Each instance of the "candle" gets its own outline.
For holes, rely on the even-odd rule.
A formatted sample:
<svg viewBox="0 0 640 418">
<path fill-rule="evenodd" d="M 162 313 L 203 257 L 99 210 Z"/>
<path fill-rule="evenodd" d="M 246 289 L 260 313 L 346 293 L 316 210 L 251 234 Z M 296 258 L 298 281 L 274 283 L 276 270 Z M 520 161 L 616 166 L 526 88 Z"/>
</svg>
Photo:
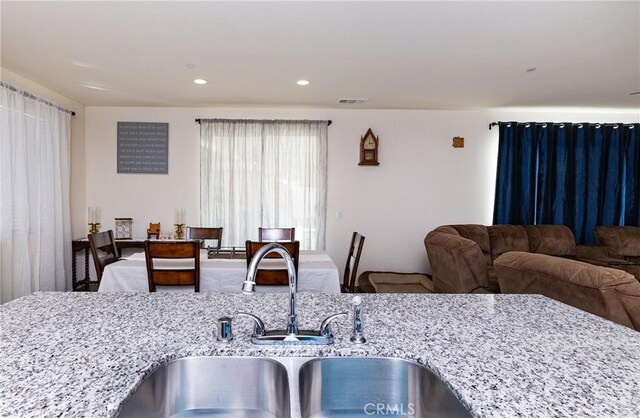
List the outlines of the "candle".
<svg viewBox="0 0 640 418">
<path fill-rule="evenodd" d="M 176 208 L 174 211 L 174 218 L 175 224 L 184 224 L 185 222 L 185 209 L 183 208 Z"/>
<path fill-rule="evenodd" d="M 100 208 L 94 207 L 88 207 L 88 223 L 100 223 L 101 216 L 101 212 Z"/>
</svg>

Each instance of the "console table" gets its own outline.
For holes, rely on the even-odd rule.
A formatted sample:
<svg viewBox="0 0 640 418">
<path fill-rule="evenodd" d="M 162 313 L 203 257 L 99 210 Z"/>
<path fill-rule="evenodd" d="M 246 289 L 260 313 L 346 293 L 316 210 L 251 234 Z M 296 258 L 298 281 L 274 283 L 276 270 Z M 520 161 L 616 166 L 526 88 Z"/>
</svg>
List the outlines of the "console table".
<svg viewBox="0 0 640 418">
<path fill-rule="evenodd" d="M 98 287 L 98 282 L 91 282 L 89 272 L 89 260 L 91 256 L 90 251 L 89 242 L 86 237 L 73 240 L 72 243 L 72 289 L 75 291 L 97 291 Z M 115 240 L 118 251 L 119 252 L 118 257 L 121 257 L 121 250 L 124 248 L 140 248 L 144 249 L 144 243 L 147 238 L 135 238 L 133 239 L 125 239 Z M 77 265 L 76 258 L 77 252 L 83 250 L 84 250 L 84 278 L 81 280 L 77 280 Z"/>
</svg>

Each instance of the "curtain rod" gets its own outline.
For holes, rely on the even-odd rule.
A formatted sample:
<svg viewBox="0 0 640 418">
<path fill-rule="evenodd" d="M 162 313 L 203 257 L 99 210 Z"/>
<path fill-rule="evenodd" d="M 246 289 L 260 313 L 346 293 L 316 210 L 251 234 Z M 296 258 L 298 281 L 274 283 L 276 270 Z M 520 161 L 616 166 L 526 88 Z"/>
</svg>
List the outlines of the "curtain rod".
<svg viewBox="0 0 640 418">
<path fill-rule="evenodd" d="M 562 125 L 570 123 L 572 122 L 493 122 L 489 124 L 489 130 L 491 130 L 493 126 L 498 126 L 502 123 L 519 123 L 528 124 L 532 123 L 536 125 L 545 125 L 549 124 L 556 125 Z M 603 125 L 606 126 L 612 126 L 621 125 L 624 127 L 628 127 L 633 128 L 634 124 L 609 123 L 593 123 L 599 127 Z M 572 123 L 582 126 L 583 124 L 588 122 L 582 123 Z"/>
<path fill-rule="evenodd" d="M 196 118 L 195 121 L 197 123 L 201 123 L 201 119 L 200 118 Z M 327 120 L 327 124 L 329 127 L 332 123 L 332 120 Z M 275 121 L 279 121 L 279 120 L 273 120 Z M 270 121 L 272 120 L 268 120 L 266 121 Z M 283 120 L 280 120 L 280 122 L 281 121 Z"/>
<path fill-rule="evenodd" d="M 3 81 L 0 81 L 0 86 L 12 91 L 20 94 L 28 98 L 47 105 L 75 116 L 77 114 L 73 111 L 59 105 L 55 103 L 44 99 L 34 95 L 24 90 L 18 88 Z"/>
</svg>

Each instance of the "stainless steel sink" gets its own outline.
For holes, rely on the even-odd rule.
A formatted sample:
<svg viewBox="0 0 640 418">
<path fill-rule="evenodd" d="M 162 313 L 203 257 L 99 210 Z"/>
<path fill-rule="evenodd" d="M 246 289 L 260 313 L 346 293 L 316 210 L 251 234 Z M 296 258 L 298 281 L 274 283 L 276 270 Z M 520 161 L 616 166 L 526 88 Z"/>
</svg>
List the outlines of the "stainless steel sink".
<svg viewBox="0 0 640 418">
<path fill-rule="evenodd" d="M 153 372 L 124 404 L 119 417 L 213 417 L 266 418 L 271 417 L 286 418 L 290 417 L 290 391 L 287 370 L 282 364 L 274 360 L 262 358 L 222 357 L 191 357 L 172 361 Z"/>
<path fill-rule="evenodd" d="M 394 358 L 325 358 L 311 360 L 302 365 L 299 372 L 300 415 L 305 418 L 334 417 L 407 416 L 416 417 L 471 417 L 470 413 L 439 378 L 426 368 L 416 363 Z"/>
<path fill-rule="evenodd" d="M 323 358 L 279 357 L 274 359 L 247 357 L 190 357 L 173 361 L 159 368 L 144 380 L 140 386 L 124 404 L 119 417 L 220 417 L 295 418 L 396 416 L 425 417 L 467 417 L 472 416 L 442 381 L 425 367 L 413 362 L 391 358 Z"/>
</svg>

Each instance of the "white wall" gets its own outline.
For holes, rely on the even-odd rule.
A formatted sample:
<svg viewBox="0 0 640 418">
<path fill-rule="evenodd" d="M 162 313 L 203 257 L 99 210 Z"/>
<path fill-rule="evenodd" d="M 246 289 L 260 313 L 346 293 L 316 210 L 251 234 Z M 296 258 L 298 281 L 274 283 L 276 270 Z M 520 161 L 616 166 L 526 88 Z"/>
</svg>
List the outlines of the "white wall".
<svg viewBox="0 0 640 418">
<path fill-rule="evenodd" d="M 194 118 L 329 119 L 334 121 L 329 130 L 329 151 L 327 249 L 342 271 L 352 231 L 357 230 L 367 237 L 360 270 L 429 271 L 422 241 L 427 232 L 441 224 L 460 223 L 490 223 L 492 216 L 498 129 L 488 131 L 488 124 L 496 120 L 595 122 L 640 122 L 640 112 L 605 109 L 526 109 L 459 111 L 375 110 L 289 108 L 154 108 L 86 107 L 24 77 L 0 68 L 0 78 L 4 81 L 76 111 L 71 123 L 71 212 L 73 237 L 81 237 L 87 234 L 87 206 L 97 206 L 102 209 L 103 229 L 113 228 L 113 217 L 134 217 L 134 236 L 144 236 L 149 221 L 160 221 L 165 229 L 172 227 L 174 207 L 186 207 L 188 224 L 199 224 L 199 127 Z M 168 122 L 170 126 L 170 158 L 168 175 L 125 175 L 116 173 L 116 125 L 118 121 Z M 380 167 L 357 166 L 359 139 L 369 127 L 380 137 Z M 453 149 L 450 142 L 455 135 L 465 137 L 465 149 Z M 343 219 L 335 217 L 339 210 Z"/>
<path fill-rule="evenodd" d="M 55 103 L 76 112 L 76 115 L 71 117 L 71 173 L 70 196 L 71 226 L 72 236 L 82 236 L 85 232 L 84 218 L 82 216 L 85 206 L 86 197 L 85 190 L 85 106 L 21 76 L 0 67 L 0 79 L 14 86 L 29 92 L 34 95 Z"/>
<path fill-rule="evenodd" d="M 519 110 L 441 111 L 266 108 L 142 108 L 86 107 L 86 205 L 102 208 L 103 229 L 113 228 L 113 217 L 134 217 L 134 236 L 144 236 L 149 221 L 161 221 L 164 230 L 172 227 L 174 207 L 186 207 L 187 224 L 199 225 L 199 127 L 194 118 L 329 119 L 334 121 L 329 130 L 327 250 L 342 271 L 352 231 L 356 230 L 367 237 L 360 270 L 429 271 L 423 242 L 426 233 L 440 224 L 463 223 L 491 223 L 492 217 L 498 130 L 488 130 L 488 123 L 499 120 L 638 122 L 640 118 L 637 111 L 578 110 L 570 112 Z M 116 174 L 116 125 L 118 121 L 169 122 L 169 175 Z M 380 167 L 358 167 L 360 137 L 369 127 L 380 137 Z M 455 149 L 450 146 L 454 136 L 465 137 L 465 149 Z M 342 219 L 337 219 L 337 211 L 342 211 Z"/>
</svg>

